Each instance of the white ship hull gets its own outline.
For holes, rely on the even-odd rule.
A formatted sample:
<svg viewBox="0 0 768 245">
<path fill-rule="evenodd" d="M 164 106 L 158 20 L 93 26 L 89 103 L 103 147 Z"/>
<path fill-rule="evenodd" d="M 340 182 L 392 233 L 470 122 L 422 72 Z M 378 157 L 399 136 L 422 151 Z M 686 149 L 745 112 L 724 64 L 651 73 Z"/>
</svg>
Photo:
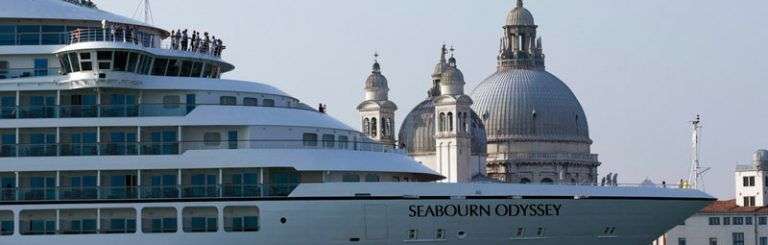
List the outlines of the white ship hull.
<svg viewBox="0 0 768 245">
<path fill-rule="evenodd" d="M 490 196 L 478 195 L 461 198 L 446 196 L 397 197 L 391 196 L 326 197 L 318 196 L 293 196 L 287 198 L 238 201 L 234 200 L 136 203 L 109 203 L 0 205 L 1 209 L 11 209 L 15 211 L 41 209 L 118 208 L 174 207 L 178 210 L 188 207 L 216 207 L 221 211 L 226 206 L 259 206 L 259 231 L 238 233 L 224 232 L 220 223 L 219 232 L 203 233 L 186 233 L 180 230 L 174 233 L 143 234 L 140 229 L 134 234 L 47 235 L 13 235 L 2 239 L 2 244 L 46 245 L 57 244 L 154 245 L 158 244 L 199 245 L 223 244 L 230 245 L 263 244 L 498 244 L 543 245 L 579 244 L 600 245 L 645 245 L 666 230 L 678 224 L 712 200 L 701 192 L 681 191 L 688 195 L 680 195 L 680 190 L 653 190 L 658 196 L 640 196 L 630 190 L 625 197 L 613 195 L 582 197 L 576 199 L 572 196 L 557 196 L 547 193 L 558 188 L 569 189 L 573 187 L 542 187 L 546 196 Z M 455 184 L 451 189 L 461 189 L 468 185 Z M 601 187 L 586 187 L 579 190 L 599 190 Z M 445 233 L 442 239 L 438 237 L 438 229 Z M 415 237 L 411 237 L 412 230 L 417 231 Z M 625 188 L 639 191 L 644 188 Z M 518 234 L 522 227 L 523 235 Z"/>
</svg>

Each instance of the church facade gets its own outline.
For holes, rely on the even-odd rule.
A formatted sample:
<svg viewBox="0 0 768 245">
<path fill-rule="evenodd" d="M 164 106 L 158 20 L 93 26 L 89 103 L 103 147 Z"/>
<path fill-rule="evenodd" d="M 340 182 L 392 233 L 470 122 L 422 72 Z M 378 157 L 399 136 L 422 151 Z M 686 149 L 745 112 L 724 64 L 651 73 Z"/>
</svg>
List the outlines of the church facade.
<svg viewBox="0 0 768 245">
<path fill-rule="evenodd" d="M 599 162 L 596 154 L 592 154 L 587 119 L 581 104 L 567 85 L 554 75 L 546 71 L 542 40 L 537 35 L 537 26 L 530 11 L 524 8 L 522 0 L 517 0 L 517 6 L 509 12 L 503 30 L 497 62 L 497 71 L 482 81 L 468 95 L 464 91 L 465 81 L 454 56 L 446 60 L 447 49 L 442 47 L 440 59 L 432 75 L 431 86 L 426 99 L 409 112 L 400 128 L 396 141 L 390 127 L 386 130 L 384 124 L 391 125 L 396 107 L 386 96 L 368 96 L 389 92 L 385 79 L 381 74 L 378 62 L 374 66 L 374 70 L 366 82 L 366 100 L 358 108 L 362 117 L 363 131 L 368 132 L 370 137 L 384 143 L 391 143 L 406 151 L 409 155 L 447 177 L 449 182 L 464 182 L 482 180 L 488 177 L 501 182 L 516 183 L 569 184 L 597 184 Z M 374 117 L 376 122 L 372 128 L 371 115 L 380 115 Z"/>
</svg>

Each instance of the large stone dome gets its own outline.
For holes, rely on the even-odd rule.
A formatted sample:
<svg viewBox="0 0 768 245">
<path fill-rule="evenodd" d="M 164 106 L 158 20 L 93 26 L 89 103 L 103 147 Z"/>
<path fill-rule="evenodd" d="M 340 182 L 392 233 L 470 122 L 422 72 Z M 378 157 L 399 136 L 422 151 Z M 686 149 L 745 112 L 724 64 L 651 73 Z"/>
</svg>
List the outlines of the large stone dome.
<svg viewBox="0 0 768 245">
<path fill-rule="evenodd" d="M 473 110 L 482 116 L 489 143 L 505 141 L 542 141 L 592 143 L 589 137 L 587 120 L 582 107 L 576 97 L 565 83 L 547 71 L 541 70 L 513 69 L 509 68 L 499 70 L 479 84 L 470 95 L 474 101 Z"/>
<path fill-rule="evenodd" d="M 435 106 L 431 97 L 417 105 L 406 117 L 403 122 L 399 132 L 399 140 L 401 149 L 405 149 L 409 153 L 413 155 L 431 154 L 435 154 L 436 150 L 436 141 L 435 136 L 436 130 L 435 125 Z M 483 123 L 478 115 L 473 112 L 471 118 L 470 130 L 472 147 L 472 155 L 481 155 L 486 154 L 486 142 L 485 131 Z"/>
</svg>

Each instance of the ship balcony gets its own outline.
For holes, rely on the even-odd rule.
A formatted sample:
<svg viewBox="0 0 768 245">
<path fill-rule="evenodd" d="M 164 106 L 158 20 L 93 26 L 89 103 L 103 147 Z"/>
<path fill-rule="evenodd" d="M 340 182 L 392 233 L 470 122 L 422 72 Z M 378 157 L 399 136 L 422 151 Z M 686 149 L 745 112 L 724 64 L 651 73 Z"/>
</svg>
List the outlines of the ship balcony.
<svg viewBox="0 0 768 245">
<path fill-rule="evenodd" d="M 157 200 L 239 198 L 282 197 L 288 196 L 298 185 L 298 172 L 292 169 L 284 168 L 232 168 L 230 169 L 182 169 L 148 170 L 61 171 L 33 172 L 8 172 L 0 173 L 1 189 L 0 202 L 72 201 L 93 200 Z"/>
<path fill-rule="evenodd" d="M 60 71 L 59 68 L 11 68 L 9 69 L 0 69 L 0 80 L 7 79 L 12 79 L 27 78 L 36 77 L 53 76 L 60 75 Z"/>
</svg>

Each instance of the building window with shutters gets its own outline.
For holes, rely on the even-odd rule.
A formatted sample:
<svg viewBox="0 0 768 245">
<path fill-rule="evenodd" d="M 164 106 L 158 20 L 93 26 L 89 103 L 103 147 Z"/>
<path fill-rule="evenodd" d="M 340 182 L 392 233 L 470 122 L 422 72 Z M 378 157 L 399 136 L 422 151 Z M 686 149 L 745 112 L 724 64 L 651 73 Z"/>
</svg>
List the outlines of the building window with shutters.
<svg viewBox="0 0 768 245">
<path fill-rule="evenodd" d="M 760 237 L 759 240 L 759 245 L 768 245 L 768 237 Z"/>
<path fill-rule="evenodd" d="M 709 238 L 709 245 L 718 245 L 717 238 Z"/>
<path fill-rule="evenodd" d="M 744 238 L 744 233 L 738 232 L 732 234 L 733 243 L 731 244 L 736 245 L 742 245 L 746 244 L 744 242 L 745 236 Z"/>
<path fill-rule="evenodd" d="M 687 243 L 686 238 L 678 238 L 678 245 L 687 245 Z"/>
<path fill-rule="evenodd" d="M 710 217 L 709 220 L 709 225 L 720 225 L 720 218 L 718 217 Z"/>
</svg>

